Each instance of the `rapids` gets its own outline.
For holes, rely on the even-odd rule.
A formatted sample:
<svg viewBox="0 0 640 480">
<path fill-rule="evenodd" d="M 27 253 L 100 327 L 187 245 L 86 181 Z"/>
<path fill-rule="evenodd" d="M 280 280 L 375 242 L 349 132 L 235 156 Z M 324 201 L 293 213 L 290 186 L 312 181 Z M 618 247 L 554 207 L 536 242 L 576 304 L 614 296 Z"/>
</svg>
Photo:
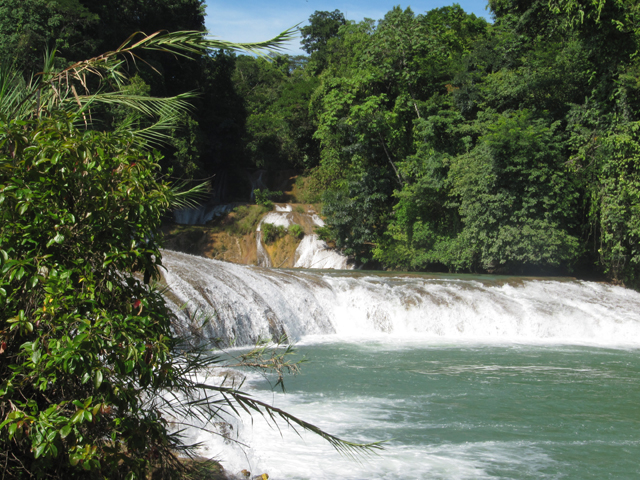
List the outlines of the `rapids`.
<svg viewBox="0 0 640 480">
<path fill-rule="evenodd" d="M 167 295 L 183 327 L 192 330 L 208 318 L 203 333 L 206 337 L 232 339 L 235 345 L 251 345 L 261 338 L 285 336 L 294 342 L 311 335 L 330 335 L 336 338 L 420 338 L 435 341 L 465 341 L 497 343 L 560 344 L 609 346 L 640 346 L 640 294 L 617 286 L 571 279 L 418 274 L 395 275 L 357 271 L 281 270 L 237 265 L 169 251 L 163 251 L 164 277 L 169 290 Z"/>
<path fill-rule="evenodd" d="M 164 251 L 166 295 L 179 319 L 174 328 L 197 339 L 228 338 L 235 345 L 249 345 L 267 337 L 287 337 L 309 361 L 303 367 L 302 374 L 287 380 L 287 394 L 272 390 L 273 380 L 247 371 L 243 390 L 341 437 L 356 442 L 387 441 L 384 452 L 358 461 L 341 456 L 317 436 L 280 429 L 242 411 L 215 424 L 216 431 L 188 428 L 185 433 L 191 441 L 201 443 L 203 455 L 219 459 L 231 475 L 247 469 L 255 476 L 266 472 L 273 480 L 358 480 L 567 479 L 638 478 L 640 449 L 640 357 L 640 293 L 615 286 L 572 279 L 420 274 L 404 275 L 358 271 L 290 270 L 243 266 L 168 251 Z M 222 372 L 201 380 L 220 384 Z"/>
</svg>

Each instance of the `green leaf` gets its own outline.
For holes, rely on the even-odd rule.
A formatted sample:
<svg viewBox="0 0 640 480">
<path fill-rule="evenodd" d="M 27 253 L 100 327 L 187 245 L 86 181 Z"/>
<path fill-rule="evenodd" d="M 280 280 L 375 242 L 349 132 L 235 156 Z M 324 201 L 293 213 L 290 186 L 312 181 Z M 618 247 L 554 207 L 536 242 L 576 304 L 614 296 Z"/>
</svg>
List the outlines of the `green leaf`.
<svg viewBox="0 0 640 480">
<path fill-rule="evenodd" d="M 72 424 L 80 423 L 84 417 L 84 410 L 79 410 L 72 416 L 71 421 Z"/>
<path fill-rule="evenodd" d="M 102 371 L 101 370 L 97 370 L 97 371 L 94 378 L 94 385 L 96 389 L 98 389 L 102 383 L 103 377 Z"/>
<path fill-rule="evenodd" d="M 37 364 L 39 361 L 41 357 L 41 353 L 40 350 L 34 350 L 31 356 L 31 361 L 35 364 Z"/>
<path fill-rule="evenodd" d="M 36 459 L 40 457 L 44 452 L 46 448 L 47 445 L 43 443 L 43 444 L 38 445 L 35 451 L 34 456 Z"/>
<path fill-rule="evenodd" d="M 72 430 L 72 426 L 68 424 L 61 429 L 60 430 L 60 434 L 61 438 L 65 438 L 70 434 Z"/>
</svg>

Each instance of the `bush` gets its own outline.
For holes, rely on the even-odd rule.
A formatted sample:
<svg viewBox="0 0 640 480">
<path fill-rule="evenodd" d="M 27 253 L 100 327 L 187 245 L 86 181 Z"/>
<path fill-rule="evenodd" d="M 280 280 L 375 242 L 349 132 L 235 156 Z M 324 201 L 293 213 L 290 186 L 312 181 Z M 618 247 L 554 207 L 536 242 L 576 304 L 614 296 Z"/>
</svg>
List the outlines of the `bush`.
<svg viewBox="0 0 640 480">
<path fill-rule="evenodd" d="M 274 242 L 285 235 L 286 232 L 284 226 L 278 226 L 268 223 L 263 223 L 261 226 L 262 238 L 265 243 L 269 244 Z"/>
<path fill-rule="evenodd" d="M 0 295 L 2 302 L 0 415 L 3 421 L 0 447 L 10 475 L 23 468 L 37 476 L 53 473 L 60 476 L 89 471 L 112 479 L 132 474 L 143 477 L 151 459 L 161 455 L 171 458 L 170 450 L 179 446 L 156 411 L 148 407 L 141 394 L 152 395 L 176 382 L 174 342 L 170 329 L 171 316 L 160 294 L 143 284 L 156 275 L 161 256 L 155 237 L 162 215 L 171 200 L 171 188 L 156 179 L 156 157 L 136 149 L 127 136 L 77 131 L 66 117 L 9 123 L 0 132 L 4 144 L 0 152 L 0 262 Z"/>
<path fill-rule="evenodd" d="M 261 217 L 270 210 L 269 207 L 261 206 L 240 205 L 242 206 L 235 207 L 233 211 L 233 221 L 231 231 L 236 234 L 245 235 L 255 232 Z"/>
<path fill-rule="evenodd" d="M 294 224 L 288 228 L 288 233 L 295 238 L 300 239 L 304 236 L 304 230 L 300 225 Z"/>
<path fill-rule="evenodd" d="M 254 189 L 254 193 L 256 204 L 271 208 L 273 207 L 273 203 L 272 199 L 275 197 L 279 197 L 284 194 L 280 191 L 271 191 L 267 189 L 262 190 L 258 189 Z"/>
</svg>

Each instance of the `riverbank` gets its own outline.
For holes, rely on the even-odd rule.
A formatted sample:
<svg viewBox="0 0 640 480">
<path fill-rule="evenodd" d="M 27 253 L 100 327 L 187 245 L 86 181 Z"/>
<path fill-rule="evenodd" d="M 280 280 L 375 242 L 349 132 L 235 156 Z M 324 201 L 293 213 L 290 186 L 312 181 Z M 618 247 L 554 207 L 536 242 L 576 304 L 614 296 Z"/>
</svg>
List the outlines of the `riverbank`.
<svg viewBox="0 0 640 480">
<path fill-rule="evenodd" d="M 276 203 L 271 208 L 259 205 L 239 204 L 226 206 L 220 215 L 214 216 L 203 225 L 188 225 L 166 222 L 163 227 L 165 249 L 238 264 L 282 268 L 310 268 L 351 269 L 354 265 L 348 258 L 340 254 L 331 243 L 320 239 L 316 229 L 325 225 L 319 214 L 321 207 L 317 204 Z"/>
</svg>

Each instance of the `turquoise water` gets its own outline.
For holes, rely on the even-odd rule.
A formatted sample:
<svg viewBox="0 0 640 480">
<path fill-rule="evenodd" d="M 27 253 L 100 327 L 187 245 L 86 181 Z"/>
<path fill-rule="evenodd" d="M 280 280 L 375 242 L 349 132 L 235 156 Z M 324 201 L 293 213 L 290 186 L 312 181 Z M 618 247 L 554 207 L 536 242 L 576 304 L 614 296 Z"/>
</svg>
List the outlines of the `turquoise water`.
<svg viewBox="0 0 640 480">
<path fill-rule="evenodd" d="M 287 271 L 239 266 L 173 252 L 164 252 L 165 276 L 178 319 L 174 324 L 177 332 L 197 332 L 205 337 L 231 339 L 235 346 L 250 346 L 260 339 L 282 337 L 300 343 L 299 351 L 309 359 L 300 376 L 287 380 L 288 394 L 271 392 L 269 382 L 250 373 L 243 389 L 344 439 L 360 442 L 387 441 L 381 454 L 357 461 L 338 455 L 327 443 L 313 435 L 297 435 L 284 427 L 279 432 L 256 415 L 235 422 L 233 414 L 203 430 L 196 425 L 185 434 L 194 441 L 203 443 L 203 454 L 216 458 L 233 474 L 245 469 L 257 474 L 268 473 L 273 480 L 564 479 L 640 478 L 640 293 L 620 287 L 581 280 L 451 275 L 403 275 L 354 272 Z M 217 385 L 223 380 L 213 372 L 210 381 Z M 213 320 L 201 329 L 202 316 Z"/>
<path fill-rule="evenodd" d="M 569 479 L 640 478 L 640 351 L 567 346 L 388 345 L 377 343 L 325 343 L 298 347 L 300 354 L 308 358 L 302 374 L 287 381 L 287 394 L 272 393 L 268 381 L 252 381 L 253 393 L 344 438 L 361 442 L 387 440 L 384 452 L 360 462 L 339 456 L 317 439 L 307 435 L 299 437 L 286 430 L 281 434 L 254 424 L 242 433 L 252 445 L 248 457 L 255 471 L 266 471 L 275 479 L 413 479 L 451 479 L 474 478 L 518 479 Z"/>
</svg>

